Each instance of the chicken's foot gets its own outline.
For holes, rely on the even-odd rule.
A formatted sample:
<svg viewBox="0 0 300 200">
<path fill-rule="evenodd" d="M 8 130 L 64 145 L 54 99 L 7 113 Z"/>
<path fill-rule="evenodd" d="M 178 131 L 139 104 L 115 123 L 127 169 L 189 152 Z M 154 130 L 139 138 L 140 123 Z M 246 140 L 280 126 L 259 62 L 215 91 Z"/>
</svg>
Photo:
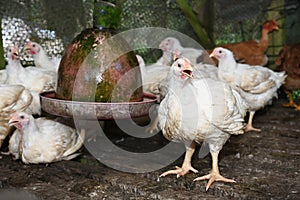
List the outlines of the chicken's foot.
<svg viewBox="0 0 300 200">
<path fill-rule="evenodd" d="M 285 104 L 282 104 L 283 107 L 291 107 L 296 109 L 294 110 L 300 110 L 300 106 L 295 103 L 293 99 L 293 96 L 291 92 L 287 92 L 289 93 L 287 94 L 289 99 L 289 102 Z"/>
<path fill-rule="evenodd" d="M 218 156 L 219 152 L 216 153 L 212 152 L 211 151 L 212 159 L 212 168 L 211 172 L 207 175 L 202 176 L 195 179 L 193 180 L 196 181 L 204 180 L 208 179 L 209 180 L 206 187 L 206 191 L 208 190 L 211 185 L 214 181 L 218 181 L 229 182 L 234 183 L 235 181 L 231 179 L 226 178 L 221 175 L 220 176 L 218 165 Z"/>
<path fill-rule="evenodd" d="M 164 177 L 171 174 L 176 174 L 178 179 L 181 176 L 183 176 L 189 172 L 190 171 L 194 172 L 195 173 L 199 173 L 197 172 L 199 171 L 192 167 L 191 163 L 191 159 L 196 147 L 196 143 L 194 142 L 192 142 L 189 147 L 186 148 L 186 152 L 183 164 L 182 163 L 182 167 L 180 167 L 176 166 L 176 169 L 172 170 L 169 170 L 161 174 L 160 177 Z"/>
<path fill-rule="evenodd" d="M 1 150 L 0 154 L 1 152 L 1 155 L 10 155 L 10 152 L 2 152 Z"/>
<path fill-rule="evenodd" d="M 255 111 L 251 111 L 249 114 L 249 117 L 248 122 L 245 128 L 245 132 L 253 131 L 260 132 L 261 132 L 261 129 L 255 128 L 252 126 L 253 118 L 253 117 L 255 113 Z"/>
</svg>

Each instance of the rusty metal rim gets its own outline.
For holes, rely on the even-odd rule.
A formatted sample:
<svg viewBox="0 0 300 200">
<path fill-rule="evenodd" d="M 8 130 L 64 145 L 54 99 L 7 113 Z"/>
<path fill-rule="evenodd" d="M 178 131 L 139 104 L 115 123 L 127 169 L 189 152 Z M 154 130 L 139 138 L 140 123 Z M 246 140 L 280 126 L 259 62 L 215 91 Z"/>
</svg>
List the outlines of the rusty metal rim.
<svg viewBox="0 0 300 200">
<path fill-rule="evenodd" d="M 80 107 L 81 105 L 89 107 L 89 108 L 94 106 L 98 108 L 102 107 L 105 108 L 116 108 L 121 109 L 119 115 L 117 112 L 117 117 L 110 112 L 106 113 L 100 113 L 102 112 L 97 113 L 97 119 L 100 120 L 123 119 L 129 118 L 130 117 L 135 118 L 145 116 L 149 114 L 149 108 L 158 101 L 155 95 L 148 93 L 143 93 L 143 101 L 135 102 L 118 102 L 110 103 L 98 102 L 94 102 L 72 101 L 59 99 L 55 98 L 55 91 L 48 91 L 40 93 L 41 104 L 42 110 L 48 113 L 56 116 L 60 116 L 64 117 L 73 118 L 75 113 L 78 113 L 78 111 L 83 111 L 79 108 L 75 107 L 73 111 L 73 106 L 78 105 Z M 124 106 L 124 109 L 129 106 L 136 109 L 130 109 L 130 116 L 122 114 L 122 106 Z M 88 116 L 84 116 L 81 118 L 92 119 L 89 115 Z M 63 110 L 66 109 L 68 110 Z"/>
<path fill-rule="evenodd" d="M 76 101 L 72 101 L 60 99 L 54 97 L 55 93 L 55 91 L 47 91 L 40 93 L 41 100 L 42 99 L 51 99 L 51 101 L 56 101 L 75 104 L 87 104 L 87 103 L 92 105 L 99 105 L 104 104 L 102 105 L 113 104 L 121 105 L 124 104 L 138 104 L 149 103 L 153 102 L 153 103 L 157 101 L 157 97 L 155 95 L 148 93 L 143 92 L 143 101 L 122 102 L 112 102 L 108 103 L 102 102 L 92 102 Z"/>
</svg>

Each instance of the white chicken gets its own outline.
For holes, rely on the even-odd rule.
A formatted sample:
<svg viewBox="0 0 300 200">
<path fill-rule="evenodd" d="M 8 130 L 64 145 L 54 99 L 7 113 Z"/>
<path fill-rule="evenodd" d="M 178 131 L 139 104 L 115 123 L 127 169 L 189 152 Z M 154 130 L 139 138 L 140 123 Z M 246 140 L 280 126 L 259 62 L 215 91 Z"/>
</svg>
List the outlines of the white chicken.
<svg viewBox="0 0 300 200">
<path fill-rule="evenodd" d="M 157 62 L 157 63 L 169 66 L 172 64 L 173 58 L 173 54 L 175 51 L 179 51 L 181 54 L 183 56 L 187 58 L 194 64 L 198 63 L 198 60 L 202 55 L 204 51 L 201 49 L 189 48 L 183 47 L 178 39 L 173 37 L 167 37 L 160 43 L 159 48 L 163 51 L 163 55 L 162 56 Z"/>
<path fill-rule="evenodd" d="M 36 114 L 40 115 L 41 113 L 39 93 L 45 91 L 54 90 L 56 83 L 56 73 L 51 71 L 40 70 L 35 67 L 28 67 L 24 68 L 20 63 L 18 49 L 14 46 L 10 46 L 7 51 L 8 63 L 6 67 L 7 76 L 5 84 L 21 84 L 32 92 L 33 100 L 31 105 L 29 108 L 31 114 Z"/>
<path fill-rule="evenodd" d="M 218 80 L 218 68 L 214 65 L 203 63 L 198 63 L 194 65 L 194 75 L 193 77 L 197 79 L 206 78 L 210 78 L 216 80 Z"/>
<path fill-rule="evenodd" d="M 169 65 L 166 65 L 159 62 L 154 63 L 146 66 L 144 60 L 140 55 L 136 55 L 139 65 L 141 73 L 143 85 L 143 88 L 145 92 L 149 92 L 159 97 L 159 99 L 162 99 L 165 94 L 164 90 L 162 95 L 162 92 L 163 88 L 168 81 L 167 80 L 167 76 L 169 72 Z M 214 65 L 209 64 L 200 62 L 194 65 L 194 78 L 211 78 L 216 80 L 218 79 L 217 74 L 217 67 Z M 178 55 L 178 54 L 182 55 L 182 53 L 177 50 L 176 49 L 175 54 Z M 175 53 L 172 53 L 172 57 L 173 55 Z"/>
<path fill-rule="evenodd" d="M 0 147 L 1 147 L 4 140 L 11 130 L 11 127 L 8 126 L 8 122 L 12 114 L 13 114 L 18 111 L 24 111 L 31 104 L 32 98 L 30 91 L 26 89 L 23 86 L 19 85 L 0 85 Z"/>
<path fill-rule="evenodd" d="M 251 66 L 247 64 L 242 64 L 236 63 L 233 53 L 229 50 L 221 47 L 216 47 L 210 55 L 214 57 L 219 61 L 218 68 L 218 75 L 219 79 L 227 83 L 239 92 L 244 99 L 248 103 L 249 118 L 247 126 L 245 131 L 260 131 L 262 130 L 253 127 L 252 123 L 255 112 L 271 102 L 273 97 L 277 97 L 277 90 L 284 82 L 286 77 L 285 72 L 275 72 L 265 67 L 259 66 Z"/>
<path fill-rule="evenodd" d="M 143 87 L 146 92 L 154 93 L 157 97 L 159 103 L 165 96 L 167 94 L 168 88 L 169 79 L 172 78 L 172 74 L 169 73 L 171 67 L 156 63 L 154 64 L 146 67 L 142 67 L 145 69 L 141 69 L 141 71 L 145 71 L 144 76 L 142 72 L 142 76 L 143 82 Z M 217 67 L 214 65 L 203 63 L 202 62 L 194 65 L 193 78 L 198 79 L 206 78 L 210 78 L 216 80 L 218 80 L 217 73 Z M 153 121 L 146 131 L 150 133 L 154 133 L 158 131 L 159 130 L 158 123 L 158 116 L 156 115 Z M 182 53 L 178 51 L 175 51 L 172 55 L 177 56 Z M 141 62 L 140 66 L 143 66 L 143 60 L 141 57 L 137 59 Z M 158 104 L 157 107 L 159 106 Z"/>
<path fill-rule="evenodd" d="M 27 164 L 49 163 L 64 160 L 69 160 L 74 158 L 80 154 L 75 152 L 82 147 L 84 140 L 85 135 L 85 131 L 83 130 L 79 133 L 73 128 L 52 120 L 47 119 L 43 117 L 41 118 L 34 119 L 33 116 L 23 112 L 15 113 L 9 121 L 9 126 L 14 126 L 20 131 L 14 134 L 21 134 L 21 137 L 17 135 L 13 137 L 15 141 L 10 146 L 16 148 L 13 150 L 9 150 L 12 152 L 16 152 L 19 147 L 20 151 L 20 154 L 23 162 Z M 18 144 L 22 145 L 17 148 Z"/>
<path fill-rule="evenodd" d="M 188 59 L 184 58 L 179 58 L 173 64 L 170 70 L 168 87 L 168 92 L 166 96 L 160 104 L 158 113 L 159 119 L 159 125 L 162 130 L 164 136 L 169 140 L 177 142 L 183 142 L 186 147 L 186 153 L 182 167 L 162 173 L 161 177 L 171 174 L 176 174 L 177 177 L 185 175 L 188 171 L 198 172 L 191 166 L 191 158 L 195 150 L 196 144 L 202 142 L 208 145 L 212 158 L 212 171 L 207 175 L 194 179 L 201 180 L 209 179 L 206 187 L 206 191 L 214 181 L 235 182 L 234 180 L 225 178 L 220 174 L 218 167 L 218 155 L 223 146 L 231 135 L 244 134 L 244 116 L 246 112 L 246 104 L 238 93 L 225 83 L 221 81 L 217 81 L 209 78 L 193 79 L 193 69 Z"/>
<path fill-rule="evenodd" d="M 153 94 L 159 97 L 159 92 L 160 94 L 159 87 L 161 83 L 166 77 L 169 71 L 169 66 L 168 66 L 161 64 L 155 63 L 146 66 L 144 61 L 142 57 L 138 55 L 136 55 L 139 65 L 141 72 L 143 87 L 144 92 L 148 92 Z"/>
<path fill-rule="evenodd" d="M 42 46 L 35 42 L 28 42 L 25 47 L 25 48 L 33 57 L 35 66 L 38 68 L 40 68 L 57 72 L 61 59 L 61 57 L 55 57 L 50 59 L 43 48 L 42 47 Z"/>
</svg>

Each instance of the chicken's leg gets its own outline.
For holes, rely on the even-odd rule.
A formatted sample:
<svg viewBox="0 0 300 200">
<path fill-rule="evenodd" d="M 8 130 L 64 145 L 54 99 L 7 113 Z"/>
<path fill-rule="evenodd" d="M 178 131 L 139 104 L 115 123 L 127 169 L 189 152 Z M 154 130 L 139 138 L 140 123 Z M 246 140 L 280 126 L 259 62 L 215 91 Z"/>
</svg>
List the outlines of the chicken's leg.
<svg viewBox="0 0 300 200">
<path fill-rule="evenodd" d="M 155 116 L 155 118 L 152 124 L 147 128 L 146 127 L 146 132 L 152 134 L 158 132 L 159 130 L 158 126 L 159 120 L 158 116 Z"/>
<path fill-rule="evenodd" d="M 221 174 L 220 176 L 218 165 L 218 156 L 219 152 L 215 153 L 216 152 L 211 152 L 212 158 L 212 168 L 211 172 L 207 175 L 194 179 L 194 181 L 203 180 L 209 179 L 209 180 L 206 187 L 206 191 L 208 190 L 211 185 L 214 181 L 232 182 L 236 182 L 234 180 L 225 178 Z"/>
<path fill-rule="evenodd" d="M 181 168 L 176 166 L 176 169 L 167 171 L 161 174 L 160 177 L 163 177 L 172 174 L 176 174 L 177 176 L 177 178 L 181 176 L 183 176 L 189 172 L 190 170 L 195 173 L 198 173 L 198 171 L 192 167 L 191 163 L 191 159 L 196 147 L 196 143 L 193 141 L 190 145 L 189 147 L 186 147 L 186 151 L 184 161 Z"/>
<path fill-rule="evenodd" d="M 253 119 L 253 117 L 255 113 L 255 111 L 250 111 L 249 116 L 248 122 L 246 128 L 245 127 L 245 132 L 252 131 L 261 132 L 261 129 L 254 128 L 252 125 Z"/>
<path fill-rule="evenodd" d="M 288 107 L 292 107 L 296 109 L 294 110 L 300 110 L 300 106 L 295 103 L 293 99 L 293 96 L 291 92 L 287 92 L 289 93 L 287 94 L 289 98 L 289 102 L 285 104 L 284 104 L 281 106 Z"/>
</svg>

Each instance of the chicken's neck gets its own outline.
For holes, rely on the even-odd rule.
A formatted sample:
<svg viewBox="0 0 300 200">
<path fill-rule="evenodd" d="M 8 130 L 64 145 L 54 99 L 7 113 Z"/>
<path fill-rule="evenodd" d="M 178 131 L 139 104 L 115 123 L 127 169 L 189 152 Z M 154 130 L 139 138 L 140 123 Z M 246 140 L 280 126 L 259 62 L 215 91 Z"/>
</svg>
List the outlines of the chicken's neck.
<svg viewBox="0 0 300 200">
<path fill-rule="evenodd" d="M 233 56 L 228 56 L 226 57 L 228 58 L 219 60 L 218 69 L 220 71 L 233 72 L 236 70 L 237 66 L 237 64 Z"/>
<path fill-rule="evenodd" d="M 19 74 L 20 74 L 24 73 L 25 69 L 22 65 L 21 66 L 20 60 L 10 60 L 9 59 L 8 64 L 6 68 L 7 72 L 7 78 L 5 82 L 5 83 L 9 84 L 14 83 L 17 81 L 16 78 L 18 75 Z"/>
<path fill-rule="evenodd" d="M 223 81 L 229 83 L 227 84 L 231 84 L 232 81 L 235 80 L 236 76 L 235 72 L 236 72 L 238 66 L 236 62 L 232 56 L 232 59 L 230 58 L 223 60 L 219 60 L 218 71 L 218 78 Z"/>
<path fill-rule="evenodd" d="M 10 60 L 8 61 L 7 70 L 10 71 L 23 71 L 24 69 L 24 68 L 21 64 L 20 60 Z"/>
<path fill-rule="evenodd" d="M 170 82 L 169 87 L 172 89 L 176 89 L 177 91 L 185 87 L 187 83 L 188 84 L 190 80 L 190 78 L 183 79 L 180 77 L 173 77 Z"/>
<path fill-rule="evenodd" d="M 26 141 L 26 143 L 32 139 L 33 138 L 32 135 L 37 134 L 39 134 L 39 129 L 33 117 L 31 117 L 29 123 L 27 125 L 22 128 L 23 136 L 23 141 Z"/>
<path fill-rule="evenodd" d="M 267 29 L 262 29 L 261 38 L 259 44 L 260 45 L 260 49 L 264 52 L 267 50 L 269 42 L 269 38 L 268 36 L 269 30 Z"/>
<path fill-rule="evenodd" d="M 163 59 L 162 64 L 168 66 L 170 66 L 172 64 L 172 60 L 173 54 L 171 52 L 167 51 L 166 51 L 164 52 L 163 53 Z"/>
<path fill-rule="evenodd" d="M 51 62 L 48 57 L 45 51 L 44 50 L 40 50 L 40 52 L 34 55 L 34 59 L 35 59 L 34 61 L 36 66 L 38 67 L 42 67 L 43 65 L 45 66 L 46 64 L 46 66 L 50 63 L 51 66 Z"/>
</svg>

